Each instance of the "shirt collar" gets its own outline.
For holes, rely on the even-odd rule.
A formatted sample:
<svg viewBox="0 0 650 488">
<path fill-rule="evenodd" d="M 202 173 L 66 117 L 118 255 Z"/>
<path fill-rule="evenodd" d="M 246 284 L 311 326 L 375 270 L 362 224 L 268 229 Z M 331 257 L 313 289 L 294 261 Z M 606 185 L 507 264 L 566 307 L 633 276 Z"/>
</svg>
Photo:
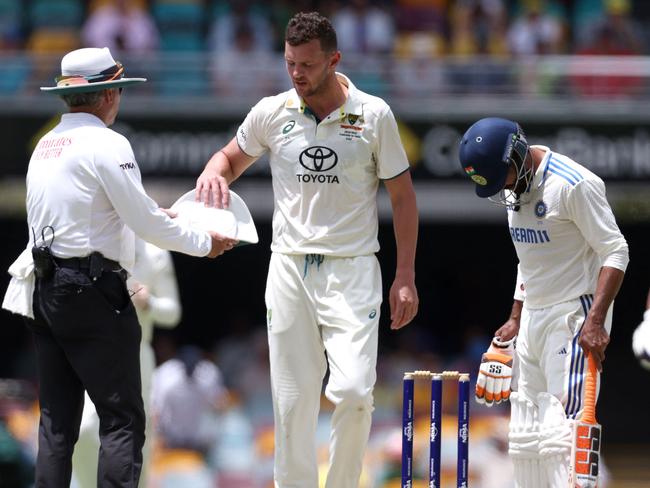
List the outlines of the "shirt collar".
<svg viewBox="0 0 650 488">
<path fill-rule="evenodd" d="M 358 90 L 346 75 L 336 72 L 337 79 L 345 85 L 348 89 L 348 94 L 345 102 L 339 109 L 339 115 L 341 119 L 345 118 L 348 115 L 353 115 L 362 116 L 362 107 L 363 105 L 358 95 Z M 285 108 L 292 109 L 296 109 L 301 113 L 303 113 L 307 107 L 304 101 L 297 93 L 294 88 L 292 89 L 285 103 Z"/>
<path fill-rule="evenodd" d="M 547 176 L 548 165 L 551 157 L 553 153 L 547 146 L 539 145 L 532 145 L 531 148 L 535 148 L 540 149 L 545 151 L 545 154 L 536 170 L 533 181 L 531 188 L 538 188 L 542 186 Z"/>
<path fill-rule="evenodd" d="M 63 114 L 61 118 L 61 122 L 77 124 L 94 125 L 103 127 L 107 127 L 102 120 L 96 116 L 90 113 L 84 112 L 76 112 L 74 113 L 67 113 Z"/>
</svg>

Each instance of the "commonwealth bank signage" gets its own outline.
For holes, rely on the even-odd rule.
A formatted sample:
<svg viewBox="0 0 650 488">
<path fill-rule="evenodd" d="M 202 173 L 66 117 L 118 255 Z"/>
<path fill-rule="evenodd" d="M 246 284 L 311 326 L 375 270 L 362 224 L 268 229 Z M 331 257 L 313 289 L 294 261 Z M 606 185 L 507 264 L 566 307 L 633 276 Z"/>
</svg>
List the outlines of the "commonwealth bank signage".
<svg viewBox="0 0 650 488">
<path fill-rule="evenodd" d="M 131 143 L 139 166 L 143 176 L 162 177 L 196 177 L 214 152 L 226 144 L 235 135 L 240 119 L 152 117 L 146 118 L 120 116 L 113 129 L 127 137 Z M 529 143 L 549 146 L 555 151 L 565 154 L 592 170 L 605 180 L 650 180 L 650 128 L 641 124 L 591 124 L 587 121 L 559 124 L 528 124 L 522 121 Z M 465 177 L 457 161 L 458 143 L 463 132 L 474 120 L 469 120 L 464 124 L 433 120 L 429 122 L 409 121 L 408 117 L 397 114 L 403 141 L 412 165 L 412 173 L 415 180 L 453 180 Z M 55 124 L 57 118 L 47 119 L 42 117 L 12 114 L 0 117 L 0 130 L 13 142 L 3 148 L 3 161 L 0 167 L 0 176 L 25 174 L 28 161 L 38 137 Z M 270 176 L 268 158 L 264 157 L 245 172 L 244 178 L 266 178 Z"/>
</svg>

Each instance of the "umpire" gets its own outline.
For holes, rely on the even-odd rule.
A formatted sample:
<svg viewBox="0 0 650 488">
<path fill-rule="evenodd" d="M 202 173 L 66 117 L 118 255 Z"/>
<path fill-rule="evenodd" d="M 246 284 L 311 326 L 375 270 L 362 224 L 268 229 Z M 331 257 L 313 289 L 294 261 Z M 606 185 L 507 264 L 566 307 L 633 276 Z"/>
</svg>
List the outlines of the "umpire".
<svg viewBox="0 0 650 488">
<path fill-rule="evenodd" d="M 25 316 L 34 336 L 38 362 L 40 413 L 39 438 L 35 487 L 70 487 L 72 452 L 78 437 L 85 389 L 96 406 L 100 418 L 99 487 L 137 487 L 141 469 L 145 425 L 139 361 L 141 332 L 126 284 L 127 273 L 133 268 L 135 234 L 160 247 L 196 256 L 214 257 L 233 247 L 236 241 L 214 234 L 182 227 L 170 218 L 144 191 L 138 166 L 129 143 L 125 138 L 108 128 L 114 121 L 119 109 L 122 87 L 147 80 L 140 78 L 124 78 L 124 66 L 115 61 L 107 48 L 86 48 L 73 51 L 64 56 L 61 63 L 62 75 L 56 79 L 58 86 L 41 89 L 61 96 L 69 108 L 58 125 L 41 139 L 32 154 L 27 174 L 27 216 L 30 235 L 28 247 L 9 269 L 12 279 L 2 307 Z"/>
</svg>

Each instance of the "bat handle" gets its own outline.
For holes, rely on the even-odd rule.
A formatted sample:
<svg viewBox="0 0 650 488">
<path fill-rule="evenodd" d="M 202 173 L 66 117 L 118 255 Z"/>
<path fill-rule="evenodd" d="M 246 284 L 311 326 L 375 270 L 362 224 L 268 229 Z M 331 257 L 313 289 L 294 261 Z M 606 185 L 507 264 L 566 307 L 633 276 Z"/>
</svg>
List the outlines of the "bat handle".
<svg viewBox="0 0 650 488">
<path fill-rule="evenodd" d="M 585 380 L 584 403 L 584 407 L 581 419 L 584 423 L 595 424 L 596 422 L 596 395 L 598 374 L 595 363 L 590 354 L 587 357 L 588 366 Z"/>
</svg>

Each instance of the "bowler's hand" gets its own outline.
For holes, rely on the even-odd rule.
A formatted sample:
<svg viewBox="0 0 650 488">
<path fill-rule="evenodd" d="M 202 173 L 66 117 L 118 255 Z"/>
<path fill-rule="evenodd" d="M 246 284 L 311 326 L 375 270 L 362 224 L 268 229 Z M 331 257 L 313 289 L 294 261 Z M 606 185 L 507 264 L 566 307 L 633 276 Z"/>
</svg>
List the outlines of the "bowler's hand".
<svg viewBox="0 0 650 488">
<path fill-rule="evenodd" d="M 173 219 L 177 217 L 177 212 L 173 211 L 173 210 L 160 207 L 160 211 L 161 210 L 171 218 Z"/>
<path fill-rule="evenodd" d="M 208 164 L 197 180 L 195 192 L 195 200 L 202 202 L 207 206 L 213 205 L 218 208 L 229 208 L 229 188 L 227 180 Z"/>
<path fill-rule="evenodd" d="M 578 342 L 586 355 L 591 355 L 596 365 L 598 371 L 602 373 L 602 363 L 605 358 L 605 350 L 610 340 L 609 335 L 605 329 L 603 324 L 598 322 L 588 315 L 582 328 Z"/>
<path fill-rule="evenodd" d="M 225 252 L 232 249 L 239 241 L 235 239 L 229 238 L 217 233 L 212 231 L 208 231 L 211 237 L 212 243 L 212 247 L 210 252 L 206 257 L 213 258 L 219 256 Z"/>
<path fill-rule="evenodd" d="M 397 274 L 395 279 L 391 287 L 389 297 L 390 307 L 391 329 L 397 330 L 408 324 L 414 318 L 418 311 L 419 301 L 414 279 L 414 273 L 408 274 Z"/>
</svg>

